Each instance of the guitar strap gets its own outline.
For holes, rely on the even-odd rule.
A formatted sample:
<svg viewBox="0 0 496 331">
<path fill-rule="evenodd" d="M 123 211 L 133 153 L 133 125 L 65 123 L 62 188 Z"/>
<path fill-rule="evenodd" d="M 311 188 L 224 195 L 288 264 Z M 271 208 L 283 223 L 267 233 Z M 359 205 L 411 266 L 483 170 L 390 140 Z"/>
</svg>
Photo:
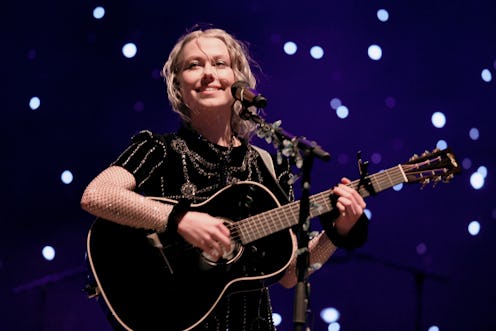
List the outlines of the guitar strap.
<svg viewBox="0 0 496 331">
<path fill-rule="evenodd" d="M 272 176 L 275 186 L 281 194 L 281 197 L 277 198 L 281 201 L 280 202 L 284 201 L 280 199 L 283 199 L 287 202 L 291 201 L 291 199 L 281 186 L 278 179 L 276 174 L 275 169 L 272 158 L 270 154 L 270 153 L 263 149 L 254 145 L 251 145 L 252 148 L 259 153 L 267 169 Z"/>
<path fill-rule="evenodd" d="M 266 167 L 269 171 L 276 181 L 277 184 L 277 181 L 278 183 L 277 178 L 271 155 L 265 150 L 257 146 L 253 145 L 251 145 L 259 154 L 261 157 Z"/>
</svg>

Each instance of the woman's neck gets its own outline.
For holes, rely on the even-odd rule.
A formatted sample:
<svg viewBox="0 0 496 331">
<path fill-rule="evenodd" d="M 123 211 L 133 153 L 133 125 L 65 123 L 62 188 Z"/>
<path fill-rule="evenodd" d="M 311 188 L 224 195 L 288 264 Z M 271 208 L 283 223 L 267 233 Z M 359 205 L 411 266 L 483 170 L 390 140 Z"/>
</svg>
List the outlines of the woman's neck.
<svg viewBox="0 0 496 331">
<path fill-rule="evenodd" d="M 236 146 L 240 143 L 235 139 L 233 137 L 233 132 L 231 128 L 230 121 L 230 117 L 224 116 L 193 116 L 190 126 L 205 138 L 211 142 L 221 146 Z"/>
</svg>

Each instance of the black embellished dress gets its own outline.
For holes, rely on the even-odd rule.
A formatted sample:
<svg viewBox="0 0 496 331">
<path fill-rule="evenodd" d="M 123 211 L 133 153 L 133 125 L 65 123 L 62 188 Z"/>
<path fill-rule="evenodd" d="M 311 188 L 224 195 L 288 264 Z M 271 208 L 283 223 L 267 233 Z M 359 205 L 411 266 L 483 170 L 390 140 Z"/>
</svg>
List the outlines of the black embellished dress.
<svg viewBox="0 0 496 331">
<path fill-rule="evenodd" d="M 133 137 L 131 145 L 123 152 L 113 164 L 124 168 L 134 175 L 137 185 L 136 191 L 146 196 L 157 196 L 178 200 L 186 198 L 197 204 L 206 201 L 220 190 L 233 183 L 249 181 L 259 183 L 271 191 L 281 204 L 287 203 L 292 194 L 291 187 L 287 183 L 290 173 L 287 165 L 279 166 L 273 161 L 276 171 L 276 178 L 268 170 L 261 156 L 251 145 L 244 142 L 238 147 L 224 147 L 213 144 L 189 128 L 183 127 L 176 132 L 164 135 L 143 131 Z M 225 294 L 214 309 L 194 330 L 248 331 L 255 330 L 264 331 L 275 330 L 272 319 L 272 313 L 268 288 L 264 286 L 258 289 Z M 164 326 L 157 325 L 156 329 L 167 329 L 165 320 Z"/>
</svg>

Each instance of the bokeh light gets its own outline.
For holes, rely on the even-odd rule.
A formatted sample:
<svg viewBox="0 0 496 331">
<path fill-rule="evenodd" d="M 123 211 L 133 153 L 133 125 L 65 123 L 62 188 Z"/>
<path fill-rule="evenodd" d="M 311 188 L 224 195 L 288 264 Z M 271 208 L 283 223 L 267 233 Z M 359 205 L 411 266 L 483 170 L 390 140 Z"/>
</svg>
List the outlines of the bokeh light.
<svg viewBox="0 0 496 331">
<path fill-rule="evenodd" d="M 29 102 L 29 107 L 33 110 L 35 110 L 39 108 L 41 104 L 41 100 L 37 97 L 32 97 Z"/>
<path fill-rule="evenodd" d="M 389 14 L 387 10 L 385 9 L 379 9 L 377 12 L 377 17 L 381 22 L 385 22 L 389 20 Z"/>
<path fill-rule="evenodd" d="M 382 48 L 379 46 L 374 44 L 374 45 L 369 46 L 368 50 L 368 54 L 369 58 L 376 61 L 381 59 L 382 57 Z"/>
<path fill-rule="evenodd" d="M 317 59 L 321 59 L 324 55 L 324 50 L 319 46 L 314 46 L 310 48 L 310 53 L 312 57 L 312 58 Z"/>
<path fill-rule="evenodd" d="M 137 53 L 137 46 L 133 43 L 126 43 L 122 48 L 122 54 L 127 58 L 134 58 Z"/>
<path fill-rule="evenodd" d="M 289 55 L 294 55 L 297 51 L 297 47 L 296 43 L 289 41 L 285 43 L 283 49 L 284 47 L 284 52 Z"/>
<path fill-rule="evenodd" d="M 50 261 L 54 259 L 55 257 L 55 249 L 51 246 L 44 246 L 42 250 L 42 255 L 46 260 Z"/>
<path fill-rule="evenodd" d="M 102 19 L 105 15 L 105 9 L 103 7 L 99 6 L 97 8 L 96 6 L 94 10 L 93 11 L 93 17 L 96 19 Z"/>
</svg>

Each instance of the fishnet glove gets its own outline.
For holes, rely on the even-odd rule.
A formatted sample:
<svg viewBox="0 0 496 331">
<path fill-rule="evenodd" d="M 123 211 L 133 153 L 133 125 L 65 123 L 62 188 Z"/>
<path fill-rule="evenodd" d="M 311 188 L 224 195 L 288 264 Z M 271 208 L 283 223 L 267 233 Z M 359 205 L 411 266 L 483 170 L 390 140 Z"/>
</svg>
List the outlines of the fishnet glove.
<svg viewBox="0 0 496 331">
<path fill-rule="evenodd" d="M 118 166 L 111 166 L 102 172 L 90 182 L 83 194 L 81 201 L 81 205 L 84 210 L 98 217 L 131 227 L 148 229 L 160 232 L 165 231 L 168 217 L 172 209 L 173 205 L 160 202 L 149 199 L 132 191 L 136 188 L 136 183 L 133 175 L 123 168 Z"/>
<path fill-rule="evenodd" d="M 307 274 L 308 276 L 312 273 L 317 270 L 333 255 L 337 248 L 328 238 L 324 232 L 320 232 L 320 233 L 310 240 L 308 244 L 309 254 L 310 258 L 309 263 L 310 268 Z M 283 277 L 280 281 L 281 285 L 288 288 L 293 287 L 297 282 L 296 268 L 297 262 L 297 258 L 296 253 L 292 260 L 287 268 Z M 296 241 L 295 239 L 295 244 L 293 248 L 295 252 L 297 250 Z"/>
</svg>

